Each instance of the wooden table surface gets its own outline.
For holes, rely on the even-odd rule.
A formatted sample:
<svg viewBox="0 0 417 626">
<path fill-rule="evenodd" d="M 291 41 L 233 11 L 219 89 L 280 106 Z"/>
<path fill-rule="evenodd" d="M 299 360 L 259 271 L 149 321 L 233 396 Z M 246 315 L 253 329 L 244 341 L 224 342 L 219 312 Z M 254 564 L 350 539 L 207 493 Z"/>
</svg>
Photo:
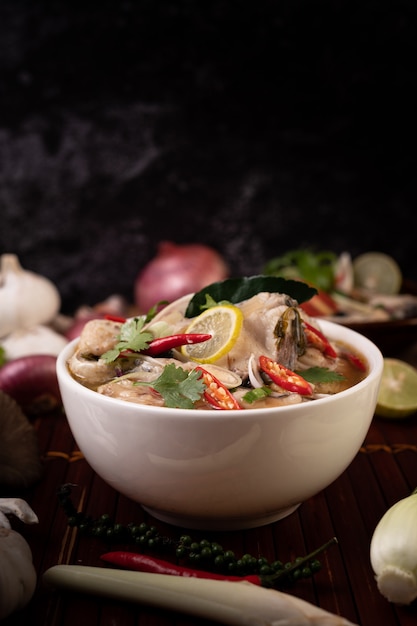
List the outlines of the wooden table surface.
<svg viewBox="0 0 417 626">
<path fill-rule="evenodd" d="M 399 499 L 408 495 L 417 485 L 417 416 L 397 422 L 374 418 L 363 446 L 347 470 L 325 490 L 301 505 L 297 511 L 285 519 L 260 528 L 238 532 L 208 533 L 188 531 L 196 540 L 206 537 L 240 553 L 262 554 L 271 560 L 278 558 L 286 561 L 305 554 L 336 536 L 339 544 L 331 546 L 321 558 L 322 568 L 313 579 L 303 580 L 291 589 L 292 593 L 363 626 L 414 626 L 417 622 L 417 602 L 408 607 L 398 607 L 391 604 L 378 592 L 370 564 L 369 547 L 374 528 L 385 511 Z M 102 540 L 87 538 L 67 526 L 67 519 L 58 504 L 56 490 L 64 483 L 74 483 L 73 497 L 75 504 L 94 517 L 106 512 L 122 523 L 151 520 L 163 534 L 182 534 L 183 530 L 167 526 L 150 518 L 139 506 L 116 492 L 101 481 L 78 452 L 64 414 L 40 416 L 34 421 L 44 461 L 44 474 L 40 482 L 24 495 L 39 517 L 39 525 L 26 526 L 17 521 L 12 524 L 29 541 L 38 573 L 38 587 L 32 600 L 26 608 L 3 621 L 2 626 L 53 626 L 57 625 L 120 626 L 189 626 L 196 623 L 196 618 L 179 613 L 73 593 L 52 591 L 42 583 L 42 574 L 48 568 L 59 563 L 103 565 L 98 556 L 109 549 Z M 212 622 L 198 619 L 198 624 L 209 626 Z"/>
</svg>

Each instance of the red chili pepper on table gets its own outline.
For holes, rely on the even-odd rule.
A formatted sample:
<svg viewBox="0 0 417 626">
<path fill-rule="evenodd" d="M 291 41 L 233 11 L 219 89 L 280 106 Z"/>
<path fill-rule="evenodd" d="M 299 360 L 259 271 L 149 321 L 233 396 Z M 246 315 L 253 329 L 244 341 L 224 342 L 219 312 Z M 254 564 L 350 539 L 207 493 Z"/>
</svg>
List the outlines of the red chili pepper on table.
<svg viewBox="0 0 417 626">
<path fill-rule="evenodd" d="M 188 568 L 138 553 L 122 551 L 116 551 L 103 554 L 100 558 L 109 563 L 125 568 L 137 571 L 187 577 L 234 581 L 247 581 L 259 586 L 262 586 L 262 578 L 258 575 L 236 576 L 226 575 Z"/>
<path fill-rule="evenodd" d="M 312 565 L 317 556 L 333 544 L 338 543 L 335 536 L 324 544 L 309 554 L 269 574 L 250 574 L 241 576 L 235 575 L 229 575 L 190 568 L 178 565 L 153 557 L 139 553 L 126 551 L 114 551 L 103 554 L 100 558 L 109 563 L 117 566 L 135 571 L 178 576 L 230 581 L 235 582 L 246 581 L 258 586 L 271 587 L 275 586 L 280 580 L 289 580 L 288 576 L 296 570 L 300 570 L 305 565 Z M 314 567 L 316 571 L 317 560 Z"/>
<path fill-rule="evenodd" d="M 208 403 L 212 405 L 215 408 L 224 410 L 241 409 L 242 408 L 236 399 L 226 386 L 222 383 L 214 376 L 202 367 L 196 367 L 195 369 L 201 372 L 203 380 L 206 386 L 204 392 L 204 396 Z"/>
<path fill-rule="evenodd" d="M 205 342 L 212 338 L 212 334 L 194 333 L 183 333 L 181 334 L 171 335 L 155 339 L 151 341 L 146 349 L 141 352 L 149 356 L 157 356 L 163 353 L 180 346 Z"/>
<path fill-rule="evenodd" d="M 313 326 L 304 321 L 304 331 L 308 342 L 318 349 L 326 355 L 336 359 L 337 353 L 323 333 Z"/>
<path fill-rule="evenodd" d="M 311 395 L 313 392 L 312 386 L 301 376 L 266 356 L 259 356 L 259 363 L 261 368 L 271 379 L 276 384 L 286 390 L 304 395 Z"/>
</svg>

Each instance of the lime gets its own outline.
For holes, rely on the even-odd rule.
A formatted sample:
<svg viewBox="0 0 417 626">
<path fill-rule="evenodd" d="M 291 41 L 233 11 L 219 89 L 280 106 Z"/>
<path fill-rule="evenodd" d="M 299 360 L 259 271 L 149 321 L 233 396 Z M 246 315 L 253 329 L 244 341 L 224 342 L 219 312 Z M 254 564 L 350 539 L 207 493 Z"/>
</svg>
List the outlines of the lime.
<svg viewBox="0 0 417 626">
<path fill-rule="evenodd" d="M 218 305 L 208 309 L 195 318 L 184 332 L 189 333 L 204 333 L 211 334 L 212 338 L 205 342 L 197 344 L 189 344 L 182 346 L 181 351 L 183 355 L 192 360 L 202 363 L 212 363 L 229 352 L 235 343 L 240 333 L 243 321 L 243 313 L 239 308 L 233 305 Z"/>
<path fill-rule="evenodd" d="M 369 291 L 380 294 L 396 294 L 400 291 L 402 280 L 402 274 L 398 263 L 390 256 L 384 253 L 378 252 L 369 252 L 357 256 L 353 261 L 353 265 L 354 281 L 355 287 L 363 288 Z"/>
<path fill-rule="evenodd" d="M 385 358 L 381 383 L 376 406 L 375 413 L 379 416 L 389 418 L 404 418 L 417 411 L 417 369 L 402 360 L 391 358 Z"/>
</svg>

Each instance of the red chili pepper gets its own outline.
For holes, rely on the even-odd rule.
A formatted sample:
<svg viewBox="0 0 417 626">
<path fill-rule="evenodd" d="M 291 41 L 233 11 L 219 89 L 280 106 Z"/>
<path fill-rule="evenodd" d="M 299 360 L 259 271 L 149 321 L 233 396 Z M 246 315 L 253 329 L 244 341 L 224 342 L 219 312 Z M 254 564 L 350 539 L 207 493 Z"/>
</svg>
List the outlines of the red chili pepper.
<svg viewBox="0 0 417 626">
<path fill-rule="evenodd" d="M 259 586 L 262 586 L 262 578 L 258 575 L 236 576 L 226 575 L 193 569 L 177 565 L 158 559 L 137 553 L 122 551 L 116 551 L 103 554 L 100 558 L 109 563 L 125 568 L 137 571 L 187 577 L 234 581 L 247 581 Z"/>
<path fill-rule="evenodd" d="M 359 370 L 364 372 L 368 369 L 367 368 L 366 364 L 362 358 L 352 353 L 344 353 L 343 356 L 344 356 L 349 360 L 351 364 Z"/>
<path fill-rule="evenodd" d="M 196 367 L 195 369 L 201 372 L 203 380 L 206 386 L 205 388 L 204 395 L 205 399 L 215 408 L 224 410 L 241 409 L 242 408 L 236 399 L 226 386 L 210 373 L 202 367 Z"/>
<path fill-rule="evenodd" d="M 326 355 L 336 359 L 337 353 L 333 347 L 323 333 L 313 326 L 304 321 L 304 329 L 306 337 L 308 342 L 312 344 L 322 352 Z"/>
<path fill-rule="evenodd" d="M 126 318 L 110 314 L 106 314 L 104 317 L 104 319 L 112 321 L 121 323 L 125 323 L 126 322 Z"/>
<path fill-rule="evenodd" d="M 336 314 L 338 311 L 338 306 L 334 299 L 327 293 L 322 290 L 318 290 L 318 293 L 311 298 L 307 301 L 301 303 L 300 307 L 311 317 L 320 317 L 332 315 Z"/>
<path fill-rule="evenodd" d="M 313 392 L 311 385 L 301 376 L 278 363 L 267 356 L 259 356 L 259 363 L 261 368 L 271 379 L 275 383 L 286 390 L 304 395 L 311 395 Z"/>
<path fill-rule="evenodd" d="M 207 341 L 212 338 L 212 334 L 186 333 L 181 334 L 171 335 L 165 337 L 157 338 L 151 341 L 148 346 L 143 352 L 144 353 L 149 356 L 157 356 L 179 346 L 199 343 Z"/>
</svg>

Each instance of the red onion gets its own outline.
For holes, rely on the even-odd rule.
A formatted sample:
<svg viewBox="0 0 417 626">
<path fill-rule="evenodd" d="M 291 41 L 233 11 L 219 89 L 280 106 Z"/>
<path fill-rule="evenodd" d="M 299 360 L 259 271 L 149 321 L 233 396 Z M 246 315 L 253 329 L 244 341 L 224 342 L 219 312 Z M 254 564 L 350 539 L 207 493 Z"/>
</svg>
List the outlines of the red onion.
<svg viewBox="0 0 417 626">
<path fill-rule="evenodd" d="M 160 301 L 165 300 L 171 302 L 189 293 L 193 293 L 214 282 L 220 281 L 228 277 L 228 268 L 224 259 L 219 253 L 210 247 L 200 244 L 190 244 L 178 245 L 174 243 L 164 241 L 159 244 L 157 256 L 149 262 L 139 274 L 135 282 L 134 289 L 135 303 L 141 313 L 145 313 Z"/>
<path fill-rule="evenodd" d="M 31 355 L 14 359 L 8 362 L 0 368 L 0 390 L 12 397 L 21 407 L 25 413 L 36 414 L 51 411 L 62 404 L 56 373 L 56 357 L 52 355 Z"/>
</svg>

